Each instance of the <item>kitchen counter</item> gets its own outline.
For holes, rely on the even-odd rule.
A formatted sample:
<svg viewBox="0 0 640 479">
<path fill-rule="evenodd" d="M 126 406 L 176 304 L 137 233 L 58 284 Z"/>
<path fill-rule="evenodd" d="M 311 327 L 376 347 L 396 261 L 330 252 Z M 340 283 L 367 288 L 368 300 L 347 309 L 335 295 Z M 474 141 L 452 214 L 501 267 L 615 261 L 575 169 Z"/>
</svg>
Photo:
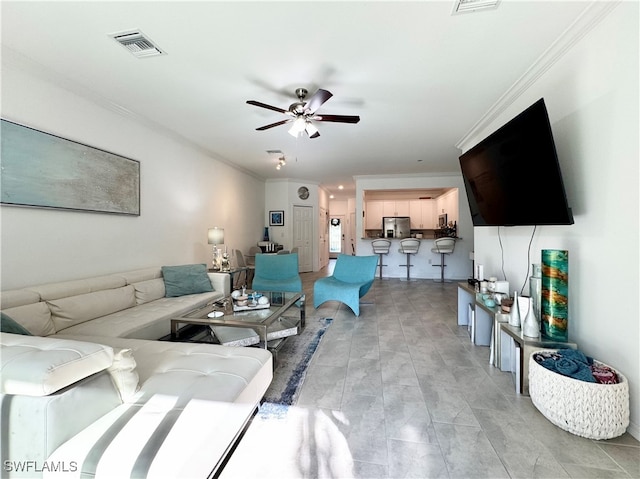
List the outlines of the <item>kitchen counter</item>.
<svg viewBox="0 0 640 479">
<path fill-rule="evenodd" d="M 440 278 L 440 255 L 430 251 L 435 238 L 416 238 L 421 241 L 418 253 L 410 256 L 410 262 L 413 266 L 410 270 L 410 278 L 415 279 L 435 279 Z M 388 238 L 391 244 L 388 255 L 383 256 L 383 278 L 406 278 L 407 272 L 406 267 L 399 265 L 406 264 L 406 255 L 399 252 L 401 238 Z M 459 244 L 457 244 L 453 254 L 445 256 L 445 279 L 461 279 L 467 276 L 459 272 L 471 270 L 471 265 L 467 254 L 458 249 Z M 373 254 L 371 245 L 372 241 L 385 238 L 361 238 L 357 255 Z M 457 242 L 463 241 L 458 237 Z"/>
<path fill-rule="evenodd" d="M 362 239 L 375 239 L 382 238 L 382 234 L 383 234 L 382 230 L 378 229 L 368 229 L 364 231 L 366 236 Z M 421 230 L 411 230 L 411 234 L 419 233 L 423 234 L 423 239 L 430 239 L 436 237 L 436 229 L 423 229 Z"/>
</svg>

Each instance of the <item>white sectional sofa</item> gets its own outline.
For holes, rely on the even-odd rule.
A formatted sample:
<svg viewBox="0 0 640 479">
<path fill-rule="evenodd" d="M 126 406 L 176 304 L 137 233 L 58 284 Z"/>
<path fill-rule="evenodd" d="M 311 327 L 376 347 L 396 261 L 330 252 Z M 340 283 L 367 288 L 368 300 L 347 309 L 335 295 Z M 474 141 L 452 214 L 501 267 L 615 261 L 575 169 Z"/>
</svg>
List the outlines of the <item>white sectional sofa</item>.
<svg viewBox="0 0 640 479">
<path fill-rule="evenodd" d="M 1 311 L 28 330 L 33 336 L 1 332 L 2 362 L 1 433 L 2 477 L 140 477 L 203 478 L 216 472 L 258 405 L 271 381 L 273 368 L 271 354 L 262 349 L 225 347 L 219 345 L 157 341 L 170 332 L 170 318 L 220 298 L 229 293 L 229 277 L 225 274 L 208 274 L 214 291 L 166 298 L 162 271 L 159 267 L 74 281 L 49 284 L 2 292 L 0 299 Z"/>
</svg>

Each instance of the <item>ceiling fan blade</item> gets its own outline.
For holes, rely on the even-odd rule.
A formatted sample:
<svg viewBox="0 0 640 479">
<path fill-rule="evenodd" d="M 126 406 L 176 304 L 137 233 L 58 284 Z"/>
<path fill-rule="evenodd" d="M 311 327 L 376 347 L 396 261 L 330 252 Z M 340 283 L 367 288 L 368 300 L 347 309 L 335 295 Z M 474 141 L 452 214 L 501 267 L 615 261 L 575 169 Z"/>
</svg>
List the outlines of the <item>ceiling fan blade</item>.
<svg viewBox="0 0 640 479">
<path fill-rule="evenodd" d="M 312 118 L 313 120 L 322 121 L 335 122 L 346 123 L 350 123 L 354 124 L 360 122 L 360 116 L 338 115 L 317 115 Z"/>
<path fill-rule="evenodd" d="M 278 107 L 272 106 L 267 104 L 252 100 L 249 100 L 245 103 L 255 106 L 275 111 L 282 113 L 286 113 L 286 110 L 283 109 Z"/>
<path fill-rule="evenodd" d="M 261 131 L 265 130 L 278 126 L 282 125 L 291 121 L 293 121 L 289 119 L 288 119 L 280 121 L 260 127 L 256 128 L 256 130 Z"/>
<path fill-rule="evenodd" d="M 316 93 L 308 100 L 305 106 L 305 110 L 309 110 L 310 113 L 314 113 L 320 106 L 333 96 L 328 90 L 318 89 Z"/>
<path fill-rule="evenodd" d="M 319 131 L 316 131 L 316 132 L 309 136 L 310 139 L 311 137 L 311 139 L 319 137 L 320 135 Z"/>
</svg>

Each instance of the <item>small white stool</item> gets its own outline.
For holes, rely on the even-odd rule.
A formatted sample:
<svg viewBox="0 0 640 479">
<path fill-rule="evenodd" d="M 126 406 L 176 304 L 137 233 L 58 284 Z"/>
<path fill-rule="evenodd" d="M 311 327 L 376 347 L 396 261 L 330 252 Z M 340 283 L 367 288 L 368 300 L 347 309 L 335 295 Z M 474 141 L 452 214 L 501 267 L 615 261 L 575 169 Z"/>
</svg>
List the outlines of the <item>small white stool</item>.
<svg viewBox="0 0 640 479">
<path fill-rule="evenodd" d="M 373 253 L 379 255 L 380 260 L 378 265 L 380 269 L 379 272 L 379 278 L 382 279 L 382 268 L 387 265 L 383 265 L 383 255 L 388 254 L 390 249 L 391 241 L 382 239 L 372 241 L 372 245 Z"/>
<path fill-rule="evenodd" d="M 399 252 L 406 255 L 407 259 L 405 264 L 399 266 L 407 266 L 407 281 L 411 280 L 410 279 L 410 269 L 413 265 L 410 264 L 410 254 L 417 254 L 420 246 L 420 240 L 411 238 L 412 239 L 404 239 L 400 241 L 400 247 Z"/>
<path fill-rule="evenodd" d="M 441 277 L 439 282 L 445 282 L 444 278 L 445 258 L 445 254 L 452 254 L 454 250 L 456 241 L 455 238 L 448 237 L 445 237 L 434 240 L 434 245 L 431 250 L 434 253 L 441 255 L 441 259 L 440 264 L 435 264 L 431 266 L 441 267 Z"/>
</svg>

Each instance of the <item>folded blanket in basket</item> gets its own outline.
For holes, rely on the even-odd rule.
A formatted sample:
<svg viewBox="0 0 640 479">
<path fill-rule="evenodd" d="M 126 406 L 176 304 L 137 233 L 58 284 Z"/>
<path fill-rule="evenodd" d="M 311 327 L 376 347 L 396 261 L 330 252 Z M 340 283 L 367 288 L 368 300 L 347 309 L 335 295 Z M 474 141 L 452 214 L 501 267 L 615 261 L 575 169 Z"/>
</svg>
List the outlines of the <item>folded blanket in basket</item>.
<svg viewBox="0 0 640 479">
<path fill-rule="evenodd" d="M 605 384 L 618 384 L 619 382 L 618 376 L 614 370 L 606 366 L 602 365 L 593 365 L 591 367 L 592 373 L 598 383 Z"/>
<path fill-rule="evenodd" d="M 593 362 L 592 358 L 588 358 L 581 352 L 577 350 L 566 349 L 562 349 L 552 353 L 539 353 L 534 356 L 535 360 L 544 367 L 550 370 L 571 378 L 587 382 L 596 382 L 590 366 Z"/>
</svg>

